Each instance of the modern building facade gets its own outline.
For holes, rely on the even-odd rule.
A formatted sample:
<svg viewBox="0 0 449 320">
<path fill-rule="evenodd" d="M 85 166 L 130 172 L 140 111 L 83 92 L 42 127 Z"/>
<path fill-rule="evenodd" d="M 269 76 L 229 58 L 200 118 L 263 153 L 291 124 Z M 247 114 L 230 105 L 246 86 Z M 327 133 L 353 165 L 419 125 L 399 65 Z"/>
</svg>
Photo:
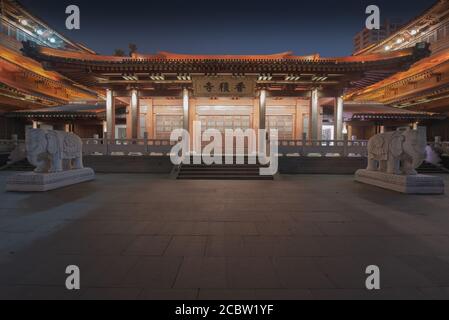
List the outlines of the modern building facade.
<svg viewBox="0 0 449 320">
<path fill-rule="evenodd" d="M 389 20 L 385 20 L 381 25 L 379 29 L 375 29 L 371 30 L 365 28 L 355 35 L 353 40 L 354 42 L 354 52 L 356 53 L 370 46 L 374 45 L 390 36 L 396 32 L 401 28 L 403 24 L 401 21 Z"/>
</svg>

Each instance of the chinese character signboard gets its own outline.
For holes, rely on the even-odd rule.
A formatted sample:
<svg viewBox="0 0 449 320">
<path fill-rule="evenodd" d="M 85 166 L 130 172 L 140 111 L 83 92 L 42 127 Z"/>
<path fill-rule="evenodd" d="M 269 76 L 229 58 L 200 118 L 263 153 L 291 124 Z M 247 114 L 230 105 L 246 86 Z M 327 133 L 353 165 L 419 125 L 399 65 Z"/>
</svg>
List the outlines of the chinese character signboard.
<svg viewBox="0 0 449 320">
<path fill-rule="evenodd" d="M 255 77 L 244 77 L 222 76 L 218 76 L 214 77 L 193 77 L 194 88 L 194 92 L 195 96 L 214 97 L 226 96 L 231 97 L 240 97 L 253 96 L 255 88 Z"/>
</svg>

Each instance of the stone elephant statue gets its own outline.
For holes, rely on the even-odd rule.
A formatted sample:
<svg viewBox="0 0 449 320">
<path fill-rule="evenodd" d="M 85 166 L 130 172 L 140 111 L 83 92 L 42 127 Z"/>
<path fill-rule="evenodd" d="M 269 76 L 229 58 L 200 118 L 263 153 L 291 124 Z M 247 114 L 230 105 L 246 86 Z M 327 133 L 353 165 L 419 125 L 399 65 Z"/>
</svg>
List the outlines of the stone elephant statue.
<svg viewBox="0 0 449 320">
<path fill-rule="evenodd" d="M 39 129 L 28 129 L 26 133 L 26 144 L 27 158 L 30 163 L 36 167 L 34 171 L 39 173 L 56 172 L 73 169 L 83 169 L 82 154 L 82 140 L 75 134 L 62 131 L 47 130 Z"/>
<path fill-rule="evenodd" d="M 419 167 L 426 158 L 426 148 L 427 144 L 426 137 L 425 128 L 420 128 L 416 131 L 409 128 L 400 128 L 393 132 L 382 133 L 374 136 L 368 141 L 368 165 L 367 170 L 372 171 L 379 171 L 391 174 L 395 174 L 416 175 L 417 173 L 415 169 Z"/>
</svg>

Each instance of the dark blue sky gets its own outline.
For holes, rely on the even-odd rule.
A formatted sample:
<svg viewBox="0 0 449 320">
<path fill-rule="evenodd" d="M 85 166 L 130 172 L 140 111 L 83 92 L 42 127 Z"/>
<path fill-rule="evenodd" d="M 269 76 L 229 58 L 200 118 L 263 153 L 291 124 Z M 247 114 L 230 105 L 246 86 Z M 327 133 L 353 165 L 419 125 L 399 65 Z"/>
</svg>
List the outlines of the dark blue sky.
<svg viewBox="0 0 449 320">
<path fill-rule="evenodd" d="M 406 22 L 434 4 L 437 0 L 311 0 L 307 1 L 295 0 L 270 1 L 240 0 L 141 0 L 137 1 L 89 0 L 20 0 L 23 4 L 57 30 L 74 39 L 103 54 L 112 54 L 115 48 L 127 49 L 129 42 L 136 43 L 140 53 L 153 53 L 159 51 L 169 51 L 183 53 L 195 53 L 216 54 L 220 53 L 239 54 L 265 54 L 292 50 L 298 55 L 316 53 L 326 56 L 349 55 L 352 51 L 352 38 L 364 25 L 366 17 L 365 12 L 366 5 L 377 4 L 381 9 L 382 19 L 389 18 L 401 19 Z M 81 10 L 81 31 L 65 31 L 65 7 L 71 4 L 77 4 Z"/>
</svg>

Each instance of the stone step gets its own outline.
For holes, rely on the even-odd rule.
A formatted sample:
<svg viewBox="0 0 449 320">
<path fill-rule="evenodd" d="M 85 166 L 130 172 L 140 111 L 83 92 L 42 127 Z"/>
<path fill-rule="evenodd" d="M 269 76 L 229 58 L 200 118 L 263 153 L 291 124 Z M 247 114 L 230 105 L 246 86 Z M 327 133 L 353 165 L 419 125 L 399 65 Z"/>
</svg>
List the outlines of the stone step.
<svg viewBox="0 0 449 320">
<path fill-rule="evenodd" d="M 259 170 L 249 171 L 228 170 L 197 170 L 193 171 L 187 170 L 183 170 L 179 173 L 180 177 L 182 175 L 196 175 L 194 174 L 201 175 L 205 174 L 222 175 L 254 175 L 258 176 L 259 174 Z"/>
<path fill-rule="evenodd" d="M 417 170 L 418 173 L 423 174 L 440 174 L 449 173 L 449 170 L 441 166 L 435 165 L 430 163 L 424 162 Z"/>
<path fill-rule="evenodd" d="M 209 165 L 203 164 L 199 165 L 192 164 L 188 165 L 181 165 L 178 174 L 177 179 L 182 180 L 258 180 L 272 180 L 273 176 L 261 176 L 260 171 L 261 165 L 255 164 L 243 164 L 237 165 L 217 164 Z"/>
<path fill-rule="evenodd" d="M 200 174 L 195 174 L 193 175 L 181 175 L 176 178 L 179 180 L 273 180 L 273 176 L 248 175 L 226 175 L 206 174 L 198 175 Z"/>
<path fill-rule="evenodd" d="M 9 153 L 0 153 L 0 167 L 2 167 L 7 164 L 9 156 Z"/>
<path fill-rule="evenodd" d="M 243 158 L 243 165 L 255 165 L 259 165 L 257 157 L 245 157 L 239 158 L 241 157 L 238 158 L 241 162 Z M 231 164 L 227 164 L 226 161 L 227 158 L 229 162 L 229 159 L 230 158 L 222 157 L 221 158 L 221 164 L 212 164 L 215 165 L 242 165 L 237 163 L 237 157 L 231 157 L 230 159 L 232 159 L 232 163 Z M 193 156 L 190 159 L 190 164 L 183 164 L 186 165 L 195 165 Z M 201 158 L 201 164 L 204 164 L 203 160 Z"/>
<path fill-rule="evenodd" d="M 5 170 L 14 171 L 32 171 L 34 170 L 34 166 L 32 166 L 27 160 L 23 160 L 13 164 L 5 166 Z"/>
<path fill-rule="evenodd" d="M 214 164 L 210 165 L 202 164 L 182 164 L 182 167 L 187 168 L 201 168 L 205 167 L 214 168 L 255 168 L 264 167 L 264 166 L 256 164 L 230 164 L 232 165 L 224 164 Z"/>
<path fill-rule="evenodd" d="M 260 167 L 234 167 L 230 166 L 224 167 L 218 166 L 220 167 L 204 166 L 199 166 L 195 167 L 184 167 L 181 169 L 186 170 L 228 170 L 247 171 L 258 171 Z"/>
</svg>

